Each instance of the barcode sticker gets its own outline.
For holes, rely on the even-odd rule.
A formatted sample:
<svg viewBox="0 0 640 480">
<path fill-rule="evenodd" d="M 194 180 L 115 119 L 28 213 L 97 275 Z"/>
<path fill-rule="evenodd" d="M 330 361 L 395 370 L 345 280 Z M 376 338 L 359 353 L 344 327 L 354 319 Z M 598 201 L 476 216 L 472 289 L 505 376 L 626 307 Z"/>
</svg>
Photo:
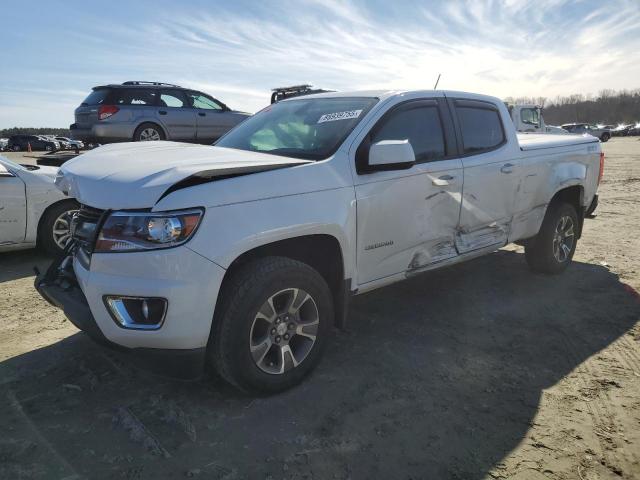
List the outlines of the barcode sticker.
<svg viewBox="0 0 640 480">
<path fill-rule="evenodd" d="M 333 113 L 322 115 L 319 119 L 317 123 L 321 123 L 333 121 L 351 119 L 359 117 L 363 109 L 347 111 Z"/>
</svg>

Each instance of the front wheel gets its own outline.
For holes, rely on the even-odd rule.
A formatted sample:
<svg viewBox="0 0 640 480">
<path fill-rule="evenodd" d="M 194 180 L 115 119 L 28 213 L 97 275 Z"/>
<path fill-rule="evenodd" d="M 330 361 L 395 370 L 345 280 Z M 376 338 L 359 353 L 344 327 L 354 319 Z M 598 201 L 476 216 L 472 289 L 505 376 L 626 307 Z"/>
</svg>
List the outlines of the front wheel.
<svg viewBox="0 0 640 480">
<path fill-rule="evenodd" d="M 577 237 L 579 225 L 576 210 L 570 203 L 559 202 L 550 204 L 539 232 L 537 236 L 525 245 L 525 258 L 531 270 L 542 273 L 555 274 L 562 272 L 571 263 L 577 243 Z"/>
<path fill-rule="evenodd" d="M 318 272 L 306 264 L 285 257 L 265 257 L 239 268 L 225 284 L 217 311 L 209 349 L 210 359 L 217 372 L 230 383 L 245 391 L 255 393 L 273 393 L 285 390 L 295 385 L 308 375 L 319 362 L 334 320 L 333 303 L 328 285 Z"/>
<path fill-rule="evenodd" d="M 611 137 L 610 134 L 606 133 L 604 133 L 601 137 L 601 141 L 604 143 L 606 143 L 610 138 Z"/>
</svg>

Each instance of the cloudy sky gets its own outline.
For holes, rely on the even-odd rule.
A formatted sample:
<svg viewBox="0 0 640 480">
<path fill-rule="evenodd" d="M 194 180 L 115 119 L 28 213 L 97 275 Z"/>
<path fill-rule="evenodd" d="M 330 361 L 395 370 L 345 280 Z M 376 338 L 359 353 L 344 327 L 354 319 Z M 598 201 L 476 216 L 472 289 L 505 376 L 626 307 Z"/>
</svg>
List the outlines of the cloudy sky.
<svg viewBox="0 0 640 480">
<path fill-rule="evenodd" d="M 576 93 L 596 93 L 603 88 L 640 88 L 640 0 L 553 0 L 343 1 L 339 0 L 227 1 L 53 1 L 6 0 L 2 2 L 0 40 L 0 128 L 15 126 L 67 127 L 73 120 L 73 110 L 95 85 L 133 80 L 162 81 L 200 89 L 221 99 L 231 107 L 253 112 L 267 104 L 272 87 L 303 83 L 336 90 L 380 88 L 407 89 L 432 88 L 439 72 L 442 76 L 439 88 L 472 91 L 500 96 L 552 96 Z"/>
</svg>

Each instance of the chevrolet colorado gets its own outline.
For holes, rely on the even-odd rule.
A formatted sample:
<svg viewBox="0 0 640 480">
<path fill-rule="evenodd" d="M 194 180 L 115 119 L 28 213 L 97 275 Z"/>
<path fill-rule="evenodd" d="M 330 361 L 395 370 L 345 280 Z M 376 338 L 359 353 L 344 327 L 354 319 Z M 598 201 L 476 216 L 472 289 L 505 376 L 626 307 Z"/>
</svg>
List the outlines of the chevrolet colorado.
<svg viewBox="0 0 640 480">
<path fill-rule="evenodd" d="M 246 391 L 275 393 L 300 382 L 318 363 L 333 326 L 344 326 L 349 297 L 431 270 L 487 254 L 513 241 L 524 244 L 527 264 L 536 272 L 559 273 L 569 265 L 582 231 L 585 208 L 593 202 L 602 172 L 604 158 L 597 138 L 577 135 L 516 134 L 506 106 L 497 98 L 467 93 L 443 91 L 325 93 L 281 101 L 268 107 L 230 131 L 213 146 L 163 142 L 106 145 L 63 164 L 56 185 L 83 204 L 73 221 L 73 240 L 62 257 L 36 279 L 36 288 L 49 302 L 60 307 L 74 324 L 102 343 L 149 355 L 179 358 L 187 365 L 214 367 L 227 381 Z"/>
</svg>

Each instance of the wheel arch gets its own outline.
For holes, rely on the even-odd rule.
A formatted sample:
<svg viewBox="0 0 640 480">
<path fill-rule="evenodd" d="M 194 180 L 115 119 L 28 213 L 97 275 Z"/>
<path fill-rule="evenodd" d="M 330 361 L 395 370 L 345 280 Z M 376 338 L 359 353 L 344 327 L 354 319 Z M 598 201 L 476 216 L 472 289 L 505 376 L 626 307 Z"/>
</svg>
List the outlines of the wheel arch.
<svg viewBox="0 0 640 480">
<path fill-rule="evenodd" d="M 580 238 L 582 231 L 585 210 L 584 203 L 584 186 L 581 184 L 573 184 L 571 185 L 566 185 L 557 190 L 552 197 L 547 208 L 554 203 L 561 202 L 568 203 L 573 206 L 576 210 L 579 225 L 578 226 L 577 238 Z"/>
<path fill-rule="evenodd" d="M 350 289 L 350 280 L 345 278 L 345 264 L 341 244 L 335 236 L 328 234 L 308 234 L 275 241 L 257 246 L 246 251 L 237 256 L 230 264 L 223 278 L 216 304 L 216 310 L 220 302 L 220 296 L 225 290 L 225 285 L 234 272 L 239 268 L 256 259 L 271 256 L 278 256 L 290 258 L 306 264 L 315 269 L 326 281 L 333 296 L 336 325 L 343 328 L 346 321 L 346 313 Z"/>
</svg>

